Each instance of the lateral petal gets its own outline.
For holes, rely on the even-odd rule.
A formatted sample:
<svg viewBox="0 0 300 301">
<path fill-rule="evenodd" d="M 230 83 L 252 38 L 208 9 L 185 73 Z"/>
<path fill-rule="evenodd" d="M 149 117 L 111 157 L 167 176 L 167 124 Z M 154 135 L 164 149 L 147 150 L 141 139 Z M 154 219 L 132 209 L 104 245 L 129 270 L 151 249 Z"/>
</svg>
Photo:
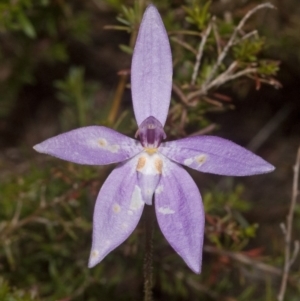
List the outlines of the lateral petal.
<svg viewBox="0 0 300 301">
<path fill-rule="evenodd" d="M 167 172 L 163 174 L 155 193 L 155 207 L 158 223 L 162 232 L 167 240 L 173 248 L 182 258 L 191 269 L 196 273 L 201 273 L 202 252 L 204 233 L 204 227 L 205 219 L 201 196 L 197 187 L 193 180 L 190 176 L 182 167 L 175 163 L 169 161 Z"/>
<path fill-rule="evenodd" d="M 164 126 L 167 116 L 170 102 L 172 82 L 172 56 L 168 36 L 158 11 L 153 5 L 149 5 L 144 14 L 140 27 L 132 59 L 131 74 L 131 86 L 133 105 L 135 116 L 139 126 L 144 120 L 150 116 L 155 117 Z"/>
<path fill-rule="evenodd" d="M 136 227 L 141 217 L 144 206 L 140 189 L 137 185 L 136 172 L 136 159 L 134 158 L 124 163 L 122 163 L 113 170 L 103 185 L 97 198 L 94 211 L 92 247 L 88 267 L 93 267 L 97 264 L 110 252 L 126 240 Z"/>
<path fill-rule="evenodd" d="M 108 128 L 101 126 L 89 126 L 70 131 L 48 139 L 39 144 L 38 144 L 33 147 L 36 151 L 54 156 L 64 160 L 70 161 L 75 163 L 91 165 L 103 165 L 123 161 L 132 157 L 138 153 L 143 149 L 139 142 Z"/>
<path fill-rule="evenodd" d="M 160 144 L 159 152 L 178 163 L 182 164 L 199 171 L 216 174 L 234 176 L 242 176 L 258 174 L 270 172 L 274 170 L 274 166 L 273 166 L 258 156 L 246 149 L 228 140 L 213 136 L 195 136 Z"/>
</svg>

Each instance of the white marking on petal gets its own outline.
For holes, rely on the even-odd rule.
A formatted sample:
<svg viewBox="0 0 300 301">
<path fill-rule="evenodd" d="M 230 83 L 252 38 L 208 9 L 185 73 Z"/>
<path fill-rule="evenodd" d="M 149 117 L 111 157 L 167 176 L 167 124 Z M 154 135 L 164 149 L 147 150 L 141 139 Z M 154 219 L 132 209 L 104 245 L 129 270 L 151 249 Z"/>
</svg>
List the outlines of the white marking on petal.
<svg viewBox="0 0 300 301">
<path fill-rule="evenodd" d="M 127 229 L 128 228 L 128 224 L 127 223 L 123 223 L 121 226 L 122 229 Z"/>
<path fill-rule="evenodd" d="M 164 214 L 164 215 L 173 214 L 175 213 L 175 211 L 167 207 L 160 207 L 159 209 L 158 207 L 158 212 Z"/>
<path fill-rule="evenodd" d="M 202 166 L 206 161 L 207 159 L 207 155 L 203 154 L 199 154 L 201 155 L 198 155 L 194 157 L 185 159 L 183 163 L 185 165 L 189 166 L 194 163 L 196 163 L 198 167 Z"/>
<path fill-rule="evenodd" d="M 122 210 L 121 209 L 120 205 L 116 204 L 114 204 L 113 207 L 113 211 L 114 213 L 118 213 Z"/>
<path fill-rule="evenodd" d="M 97 146 L 103 149 L 113 153 L 117 153 L 119 151 L 120 147 L 120 146 L 116 144 L 110 145 L 107 140 L 103 138 L 99 138 L 97 141 Z M 93 143 L 90 144 L 93 145 Z"/>
<path fill-rule="evenodd" d="M 105 148 L 107 145 L 108 144 L 106 139 L 102 138 L 101 137 L 98 141 L 99 144 L 101 148 Z"/>
<path fill-rule="evenodd" d="M 192 164 L 194 160 L 194 158 L 187 158 L 189 159 L 185 159 L 183 163 L 185 164 L 183 165 L 188 165 L 188 166 Z"/>
<path fill-rule="evenodd" d="M 160 194 L 164 189 L 163 185 L 160 185 L 156 188 L 155 192 L 156 194 Z"/>
<path fill-rule="evenodd" d="M 115 144 L 113 145 L 109 145 L 107 148 L 107 150 L 113 153 L 117 153 L 119 151 L 120 147 L 119 145 Z"/>
<path fill-rule="evenodd" d="M 97 250 L 93 250 L 91 253 L 91 258 L 96 259 L 99 255 L 99 251 Z"/>
<path fill-rule="evenodd" d="M 127 211 L 128 215 L 133 215 L 133 211 L 129 210 Z"/>
<path fill-rule="evenodd" d="M 135 188 L 133 192 L 130 205 L 130 209 L 134 211 L 139 209 L 140 207 L 144 205 L 144 203 L 142 199 L 141 188 L 136 185 L 135 184 Z"/>
<path fill-rule="evenodd" d="M 200 166 L 204 164 L 206 162 L 207 158 L 208 157 L 204 154 L 199 154 L 201 155 L 196 156 L 194 160 L 195 160 L 196 163 L 200 164 Z"/>
</svg>

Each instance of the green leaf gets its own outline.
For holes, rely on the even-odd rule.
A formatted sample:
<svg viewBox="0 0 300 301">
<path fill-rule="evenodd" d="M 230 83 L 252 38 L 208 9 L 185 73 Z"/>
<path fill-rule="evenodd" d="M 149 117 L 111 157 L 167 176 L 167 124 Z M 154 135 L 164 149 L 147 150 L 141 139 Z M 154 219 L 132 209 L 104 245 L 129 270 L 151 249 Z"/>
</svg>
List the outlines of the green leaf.
<svg viewBox="0 0 300 301">
<path fill-rule="evenodd" d="M 17 18 L 20 24 L 21 28 L 26 35 L 31 38 L 36 38 L 36 32 L 32 24 L 25 14 L 21 13 L 19 13 L 18 15 L 17 13 Z"/>
<path fill-rule="evenodd" d="M 133 49 L 129 46 L 124 44 L 120 44 L 119 47 L 122 51 L 128 54 L 132 55 L 133 51 Z"/>
</svg>

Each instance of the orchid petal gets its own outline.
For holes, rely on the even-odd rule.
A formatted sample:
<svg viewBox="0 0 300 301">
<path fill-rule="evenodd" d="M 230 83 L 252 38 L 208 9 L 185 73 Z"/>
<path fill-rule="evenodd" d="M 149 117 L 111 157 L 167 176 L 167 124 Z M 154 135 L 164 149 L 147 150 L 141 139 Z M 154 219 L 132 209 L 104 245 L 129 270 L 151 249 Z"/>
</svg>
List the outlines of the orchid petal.
<svg viewBox="0 0 300 301">
<path fill-rule="evenodd" d="M 144 206 L 140 189 L 137 185 L 136 172 L 136 159 L 134 158 L 122 164 L 121 164 L 113 170 L 103 185 L 100 191 L 95 205 L 93 223 L 93 236 L 92 247 L 89 262 L 89 268 L 93 267 L 97 264 L 109 253 L 127 239 L 136 227 L 141 217 Z"/>
<path fill-rule="evenodd" d="M 143 149 L 138 141 L 134 140 L 111 129 L 101 126 L 90 126 L 77 129 L 67 132 L 46 140 L 41 143 L 34 146 L 34 149 L 39 152 L 48 154 L 59 158 L 65 160 L 80 164 L 97 165 L 101 165 L 119 162 L 131 158 Z"/>
<path fill-rule="evenodd" d="M 135 116 L 139 126 L 147 117 L 151 116 L 155 117 L 164 126 L 167 116 L 170 102 L 172 82 L 172 56 L 168 36 L 158 11 L 153 5 L 149 5 L 144 14 L 140 27 L 133 55 L 131 70 L 131 85 L 133 104 Z"/>
<path fill-rule="evenodd" d="M 158 223 L 162 232 L 167 240 L 174 249 L 194 272 L 200 273 L 201 269 L 203 241 L 204 237 L 204 221 L 205 223 L 204 211 L 199 190 L 191 177 L 182 167 L 173 162 L 169 161 L 167 171 L 162 176 L 155 193 L 155 207 Z"/>
<path fill-rule="evenodd" d="M 159 152 L 178 163 L 182 164 L 199 171 L 216 174 L 234 176 L 242 176 L 258 174 L 270 172 L 274 170 L 274 167 L 258 156 L 238 145 L 228 140 L 213 136 L 195 136 L 160 144 Z"/>
</svg>

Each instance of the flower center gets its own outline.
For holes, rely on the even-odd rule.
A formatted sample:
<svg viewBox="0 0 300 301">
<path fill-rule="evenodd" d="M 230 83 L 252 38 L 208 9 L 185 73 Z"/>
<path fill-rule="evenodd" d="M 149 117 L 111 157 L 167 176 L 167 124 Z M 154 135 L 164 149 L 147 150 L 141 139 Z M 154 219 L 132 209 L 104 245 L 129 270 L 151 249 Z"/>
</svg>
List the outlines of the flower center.
<svg viewBox="0 0 300 301">
<path fill-rule="evenodd" d="M 152 154 L 156 152 L 156 148 L 158 148 L 161 143 L 162 140 L 166 138 L 166 135 L 163 129 L 163 128 L 162 124 L 155 118 L 156 117 L 150 116 L 141 123 L 137 132 L 135 136 L 136 137 L 138 136 L 141 143 L 147 153 Z"/>
</svg>

